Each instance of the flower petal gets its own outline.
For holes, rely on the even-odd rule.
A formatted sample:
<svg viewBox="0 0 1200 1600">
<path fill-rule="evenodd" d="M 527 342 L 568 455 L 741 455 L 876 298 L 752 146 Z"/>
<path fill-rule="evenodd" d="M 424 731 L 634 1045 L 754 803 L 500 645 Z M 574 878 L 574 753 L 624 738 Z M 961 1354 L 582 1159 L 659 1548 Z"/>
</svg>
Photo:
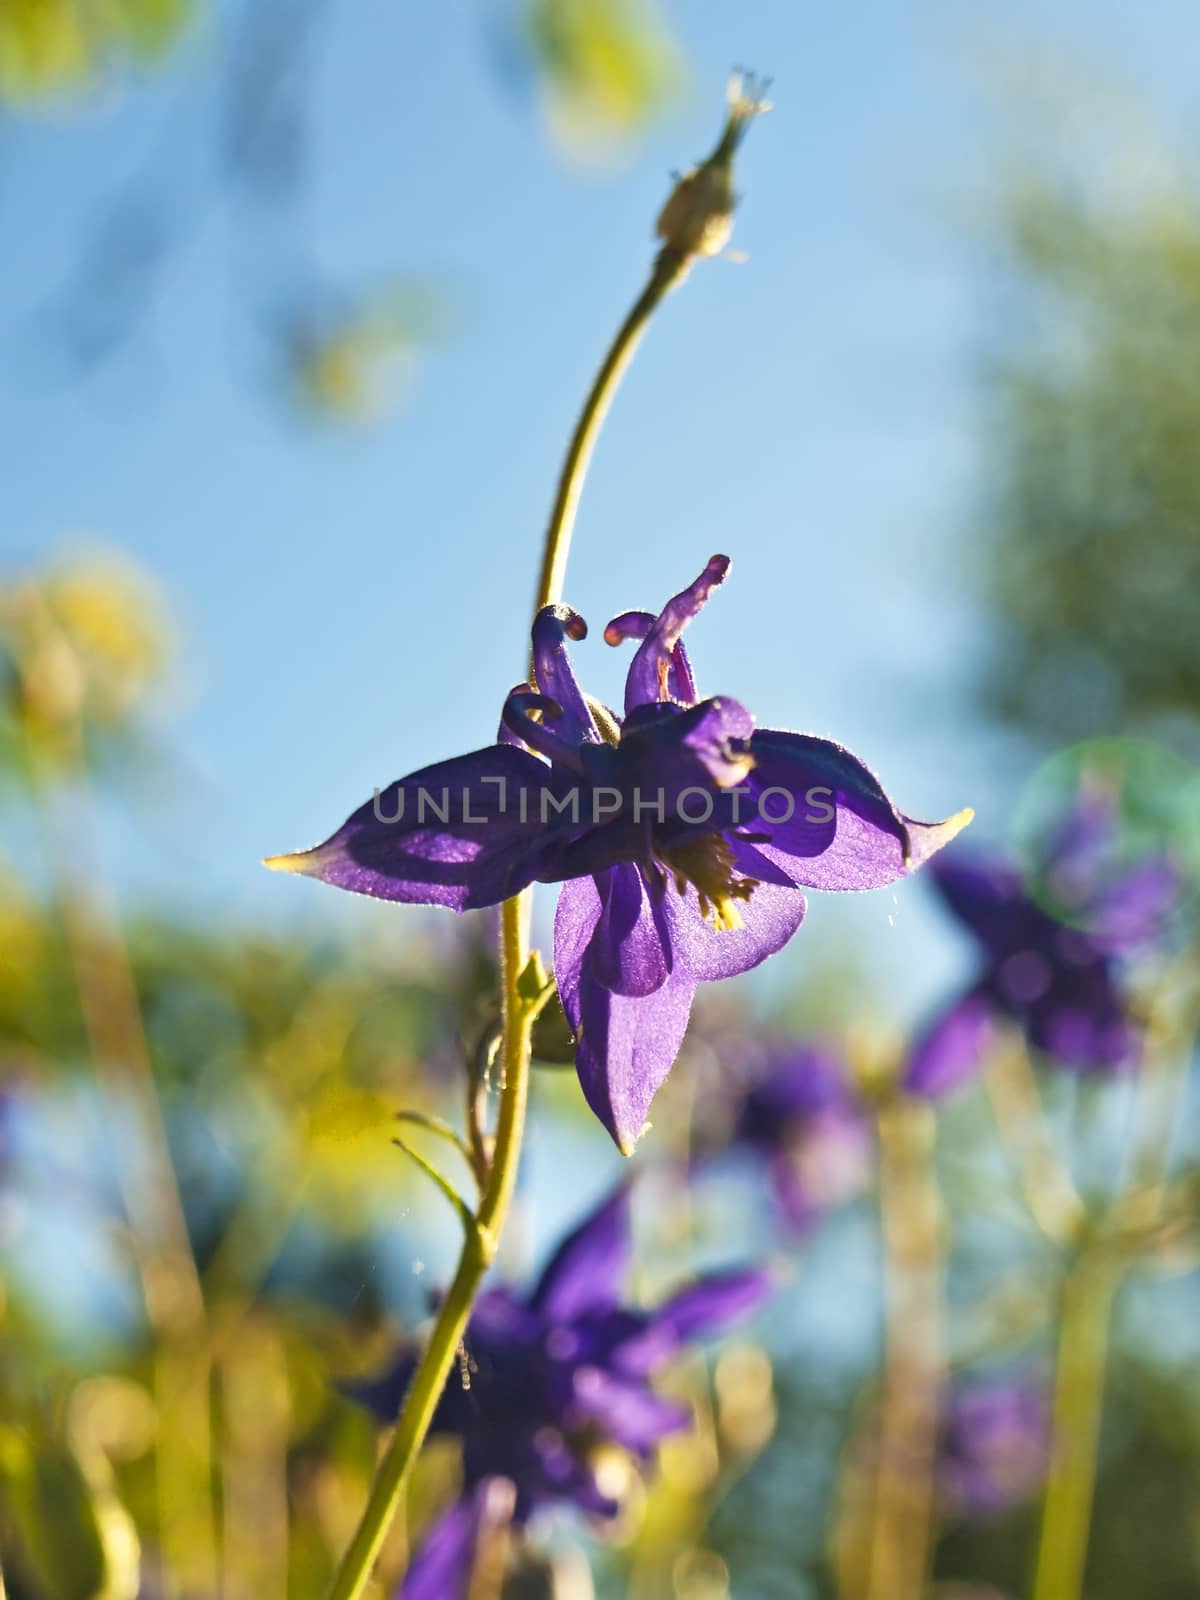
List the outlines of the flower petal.
<svg viewBox="0 0 1200 1600">
<path fill-rule="evenodd" d="M 647 996 L 662 987 L 670 972 L 671 958 L 665 927 L 656 913 L 642 872 L 630 863 L 622 863 L 605 872 L 600 880 L 602 911 L 589 950 L 589 970 L 595 979 L 616 994 L 632 997 Z"/>
<path fill-rule="evenodd" d="M 583 1366 L 576 1372 L 574 1381 L 575 1401 L 582 1421 L 596 1423 L 610 1440 L 644 1458 L 648 1457 L 665 1437 L 687 1427 L 691 1419 L 691 1409 L 683 1403 L 658 1396 L 642 1382 L 593 1366 Z"/>
<path fill-rule="evenodd" d="M 649 807 L 663 794 L 668 814 L 674 814 L 680 795 L 687 790 L 727 789 L 741 782 L 752 768 L 747 745 L 754 728 L 753 716 L 739 702 L 728 697 L 714 697 L 682 710 L 659 703 L 632 711 L 624 724 L 620 750 L 625 786 L 633 794 L 641 793 L 643 805 Z M 689 814 L 697 813 L 697 798 L 689 796 Z"/>
<path fill-rule="evenodd" d="M 755 813 L 745 826 L 769 838 L 759 848 L 787 870 L 798 884 L 823 890 L 863 890 L 884 886 L 915 869 L 950 840 L 972 819 L 969 809 L 937 824 L 918 823 L 901 815 L 869 769 L 845 747 L 813 736 L 766 729 L 754 732 L 749 743 L 755 766 L 746 783 L 754 799 L 745 809 Z"/>
<path fill-rule="evenodd" d="M 659 1331 L 666 1330 L 681 1344 L 718 1333 L 748 1317 L 759 1308 L 775 1287 L 774 1275 L 767 1268 L 753 1267 L 712 1274 L 701 1278 L 673 1296 L 653 1314 L 653 1324 Z"/>
<path fill-rule="evenodd" d="M 1084 1072 L 1118 1070 L 1135 1065 L 1142 1047 L 1142 1031 L 1127 1012 L 1109 961 L 1101 956 L 1074 968 L 1064 965 L 1056 970 L 1048 990 L 1024 1007 L 1010 1007 L 1034 1047 L 1042 1050 L 1061 1066 Z"/>
<path fill-rule="evenodd" d="M 759 882 L 747 900 L 736 902 L 742 926 L 730 929 L 717 928 L 702 916 L 697 891 L 691 884 L 683 896 L 671 885 L 665 892 L 663 907 L 676 964 L 685 967 L 694 980 L 714 981 L 734 976 L 753 968 L 783 947 L 798 929 L 808 908 L 805 897 L 799 888 Z"/>
<path fill-rule="evenodd" d="M 545 606 L 535 618 L 532 629 L 532 653 L 537 690 L 558 703 L 563 712 L 555 728 L 561 737 L 572 743 L 600 742 L 600 734 L 574 673 L 566 643 L 567 637 L 577 641 L 586 638 L 587 628 L 583 618 L 568 606 Z"/>
<path fill-rule="evenodd" d="M 499 744 L 425 768 L 393 784 L 353 813 L 327 841 L 309 850 L 271 858 L 265 864 L 275 869 L 306 875 L 354 892 L 403 903 L 448 906 L 458 911 L 496 904 L 534 881 L 551 829 L 541 820 L 543 792 L 556 793 L 571 780 L 515 746 Z"/>
<path fill-rule="evenodd" d="M 648 1316 L 647 1325 L 616 1351 L 616 1363 L 623 1372 L 639 1375 L 648 1374 L 675 1355 L 686 1343 L 719 1333 L 755 1313 L 775 1287 L 775 1277 L 769 1269 L 757 1266 L 707 1275 L 680 1291 Z"/>
<path fill-rule="evenodd" d="M 965 849 L 934 863 L 929 876 L 944 902 L 987 951 L 998 958 L 1040 942 L 1039 936 L 1057 926 L 1045 913 L 1033 906 L 1024 892 L 1019 873 L 1002 862 Z"/>
<path fill-rule="evenodd" d="M 621 1288 L 630 1264 L 632 1246 L 630 1226 L 628 1184 L 622 1183 L 576 1228 L 559 1245 L 541 1275 L 531 1297 L 530 1306 L 547 1322 L 566 1324 L 586 1312 L 611 1309 L 619 1304 Z"/>
<path fill-rule="evenodd" d="M 630 666 L 625 689 L 625 708 L 627 713 L 640 705 L 669 699 L 670 682 L 674 666 L 673 652 L 685 627 L 698 613 L 715 587 L 725 580 L 731 565 L 728 557 L 717 555 L 712 557 L 699 577 L 667 603 L 636 653 Z"/>
<path fill-rule="evenodd" d="M 596 881 L 586 877 L 565 882 L 559 901 L 555 926 L 555 970 L 560 998 L 577 1040 L 576 1065 L 585 1098 L 625 1155 L 631 1153 L 644 1128 L 649 1106 L 678 1053 L 686 1027 L 696 980 L 677 961 L 659 989 L 643 997 L 617 995 L 597 979 L 593 966 L 593 946 L 601 921 L 602 897 Z"/>
<path fill-rule="evenodd" d="M 516 1498 L 514 1485 L 504 1477 L 491 1477 L 480 1483 L 473 1493 L 459 1498 L 437 1520 L 427 1532 L 411 1562 L 396 1600 L 468 1600 L 482 1543 L 502 1535 L 513 1519 Z"/>
<path fill-rule="evenodd" d="M 671 699 L 685 706 L 694 703 L 698 698 L 689 658 L 681 638 L 671 651 L 667 682 L 668 693 Z M 612 619 L 606 627 L 604 636 L 607 643 L 616 646 L 628 639 L 645 640 L 655 627 L 658 619 L 651 613 L 637 610 L 624 613 Z"/>
<path fill-rule="evenodd" d="M 904 1083 L 909 1092 L 933 1101 L 951 1092 L 976 1071 L 992 1038 L 996 1010 L 995 1001 L 984 985 L 972 989 L 951 1005 L 917 1040 L 910 1053 L 904 1075 Z"/>
</svg>

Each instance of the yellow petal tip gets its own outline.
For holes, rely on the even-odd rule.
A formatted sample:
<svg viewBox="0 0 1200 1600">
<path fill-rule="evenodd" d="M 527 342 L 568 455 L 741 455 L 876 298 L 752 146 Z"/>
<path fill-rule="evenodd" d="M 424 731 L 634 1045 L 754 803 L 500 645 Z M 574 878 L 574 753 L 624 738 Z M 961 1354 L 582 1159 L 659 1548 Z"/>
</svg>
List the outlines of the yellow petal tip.
<svg viewBox="0 0 1200 1600">
<path fill-rule="evenodd" d="M 307 852 L 295 852 L 272 856 L 262 859 L 262 865 L 269 870 L 295 874 L 302 874 L 306 869 L 304 863 Z"/>
<path fill-rule="evenodd" d="M 622 1155 L 628 1158 L 633 1155 L 638 1144 L 645 1135 L 651 1131 L 652 1124 L 647 1120 L 633 1139 L 623 1138 L 618 1138 L 618 1147 Z"/>
</svg>

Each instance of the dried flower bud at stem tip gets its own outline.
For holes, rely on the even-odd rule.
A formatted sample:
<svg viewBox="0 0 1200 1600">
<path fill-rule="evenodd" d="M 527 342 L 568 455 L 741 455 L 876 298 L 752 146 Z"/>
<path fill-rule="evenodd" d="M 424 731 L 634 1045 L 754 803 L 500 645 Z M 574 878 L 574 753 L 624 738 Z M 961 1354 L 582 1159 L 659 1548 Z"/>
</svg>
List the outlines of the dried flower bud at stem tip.
<svg viewBox="0 0 1200 1600">
<path fill-rule="evenodd" d="M 721 138 L 709 159 L 680 178 L 659 215 L 655 231 L 665 247 L 687 258 L 721 254 L 732 235 L 736 197 L 733 187 L 733 157 L 751 121 L 771 108 L 763 96 L 768 84 L 736 71 L 731 75 L 727 92 L 729 110 Z"/>
</svg>

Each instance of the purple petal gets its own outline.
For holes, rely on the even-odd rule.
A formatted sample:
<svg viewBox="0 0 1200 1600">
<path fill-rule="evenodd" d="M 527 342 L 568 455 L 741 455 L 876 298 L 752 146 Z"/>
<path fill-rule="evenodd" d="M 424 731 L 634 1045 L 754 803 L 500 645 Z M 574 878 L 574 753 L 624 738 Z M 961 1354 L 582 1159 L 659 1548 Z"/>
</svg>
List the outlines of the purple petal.
<svg viewBox="0 0 1200 1600">
<path fill-rule="evenodd" d="M 577 773 L 583 773 L 583 750 L 587 743 L 573 737 L 569 722 L 558 702 L 522 683 L 509 692 L 502 709 L 501 728 L 512 737 L 505 742 L 514 742 L 544 758 L 554 767 Z"/>
<path fill-rule="evenodd" d="M 577 992 L 582 968 L 589 944 L 599 922 L 603 907 L 600 890 L 592 877 L 569 878 L 563 885 L 556 909 L 554 932 L 554 971 L 561 999 L 565 991 L 573 993 Z"/>
<path fill-rule="evenodd" d="M 767 1187 L 778 1210 L 794 1234 L 801 1236 L 808 1234 L 823 1216 L 825 1208 L 813 1193 L 798 1165 L 786 1151 L 768 1155 L 766 1175 Z"/>
<path fill-rule="evenodd" d="M 614 993 L 629 997 L 643 997 L 660 989 L 669 976 L 671 953 L 666 941 L 666 930 L 653 905 L 645 880 L 636 867 L 623 863 L 606 872 L 601 880 L 602 911 L 589 947 L 589 970 L 595 980 Z"/>
<path fill-rule="evenodd" d="M 936 824 L 917 823 L 899 813 L 869 769 L 845 748 L 825 739 L 775 730 L 757 730 L 749 742 L 755 766 L 746 783 L 753 797 L 746 809 L 753 812 L 752 832 L 770 836 L 760 847 L 801 885 L 824 890 L 862 890 L 882 887 L 918 867 L 957 834 L 972 818 L 969 810 Z"/>
<path fill-rule="evenodd" d="M 1051 920 L 1032 906 L 1024 892 L 1018 873 L 1006 865 L 977 851 L 960 850 L 937 861 L 930 869 L 930 878 L 947 906 L 988 951 L 999 956 L 1028 943 L 1041 927 L 1053 927 Z"/>
<path fill-rule="evenodd" d="M 949 1407 L 938 1470 L 939 1486 L 944 1496 L 961 1515 L 1000 1511 L 1035 1494 L 1044 1482 L 1049 1445 L 1050 1417 L 1044 1382 L 1006 1380 L 974 1384 L 955 1393 Z"/>
<path fill-rule="evenodd" d="M 560 895 L 555 925 L 555 970 L 560 998 L 577 1039 L 577 1069 L 586 1100 L 625 1154 L 630 1154 L 644 1129 L 650 1103 L 678 1054 L 687 1023 L 696 980 L 677 962 L 660 988 L 644 997 L 616 995 L 595 976 L 593 946 L 598 933 L 602 909 L 601 892 L 593 878 L 568 880 Z M 626 866 L 601 875 L 601 883 L 612 873 L 637 870 Z"/>
<path fill-rule="evenodd" d="M 389 901 L 446 906 L 458 911 L 496 904 L 534 881 L 549 829 L 541 820 L 542 794 L 565 781 L 535 757 L 513 746 L 499 744 L 425 768 L 394 784 L 357 810 L 326 842 L 306 851 L 268 859 L 272 868 L 314 877 L 338 887 Z"/>
<path fill-rule="evenodd" d="M 727 557 L 718 555 L 711 558 L 701 575 L 690 585 L 667 603 L 636 653 L 630 667 L 625 688 L 625 708 L 627 713 L 640 705 L 669 699 L 671 678 L 674 666 L 673 653 L 687 624 L 697 615 L 714 588 L 724 581 L 731 564 Z"/>
<path fill-rule="evenodd" d="M 1125 853 L 1119 796 L 1106 784 L 1084 780 L 1083 790 L 1068 813 L 1038 841 L 1036 867 L 1066 919 L 1114 952 L 1131 948 L 1162 934 L 1181 890 L 1181 877 L 1161 848 L 1131 861 Z"/>
<path fill-rule="evenodd" d="M 1165 859 L 1146 861 L 1117 875 L 1097 892 L 1088 905 L 1084 921 L 1088 934 L 1112 952 L 1130 951 L 1159 937 L 1167 926 L 1180 897 L 1181 876 Z"/>
<path fill-rule="evenodd" d="M 658 1309 L 652 1319 L 657 1330 L 667 1329 L 680 1344 L 716 1334 L 749 1317 L 761 1306 L 775 1287 L 774 1276 L 766 1268 L 749 1268 L 708 1275 L 679 1292 Z"/>
<path fill-rule="evenodd" d="M 595 1366 L 583 1366 L 576 1372 L 574 1382 L 575 1402 L 582 1419 L 597 1424 L 608 1438 L 644 1458 L 649 1456 L 665 1436 L 688 1427 L 692 1415 L 688 1406 L 659 1396 L 635 1378 L 625 1377 Z"/>
<path fill-rule="evenodd" d="M 671 652 L 667 683 L 670 698 L 683 705 L 690 705 L 698 699 L 690 662 L 683 642 L 679 639 Z M 615 647 L 627 639 L 645 640 L 655 628 L 658 619 L 651 613 L 642 611 L 630 611 L 613 618 L 606 627 L 604 636 L 607 643 Z"/>
<path fill-rule="evenodd" d="M 818 1109 L 783 1138 L 774 1155 L 769 1154 L 767 1182 L 779 1211 L 797 1234 L 811 1228 L 821 1216 L 857 1198 L 869 1185 L 875 1149 L 873 1129 L 860 1110 L 850 1103 Z"/>
<path fill-rule="evenodd" d="M 531 1307 L 548 1323 L 568 1323 L 586 1312 L 611 1309 L 619 1303 L 621 1287 L 628 1271 L 631 1255 L 631 1241 L 628 1184 L 620 1184 L 591 1215 L 560 1243 L 537 1283 L 530 1300 Z"/>
<path fill-rule="evenodd" d="M 749 1268 L 707 1275 L 676 1294 L 649 1316 L 646 1326 L 617 1350 L 616 1359 L 622 1371 L 632 1374 L 649 1374 L 690 1342 L 717 1334 L 752 1315 L 775 1288 L 775 1278 L 767 1268 Z"/>
<path fill-rule="evenodd" d="M 482 1481 L 471 1496 L 460 1498 L 432 1525 L 414 1556 L 395 1600 L 468 1600 L 481 1540 L 497 1537 L 510 1525 L 515 1507 L 515 1488 L 510 1481 L 498 1476 Z"/>
<path fill-rule="evenodd" d="M 984 987 L 973 989 L 952 1004 L 917 1040 L 910 1053 L 904 1075 L 905 1086 L 910 1093 L 932 1100 L 938 1099 L 953 1091 L 976 1071 L 992 1038 L 996 1010 L 994 999 Z"/>
<path fill-rule="evenodd" d="M 668 814 L 673 812 L 682 791 L 697 788 L 705 790 L 729 788 L 743 781 L 751 766 L 747 746 L 754 727 L 753 716 L 738 702 L 728 697 L 714 697 L 682 710 L 657 703 L 635 709 L 627 718 L 622 730 L 621 759 L 626 788 L 642 792 L 644 803 L 652 804 L 661 789 Z M 688 796 L 690 811 L 697 810 L 697 798 Z"/>
<path fill-rule="evenodd" d="M 556 1428 L 539 1429 L 532 1443 L 532 1455 L 543 1483 L 537 1491 L 529 1494 L 529 1511 L 543 1505 L 573 1503 L 591 1517 L 612 1520 L 620 1512 L 620 1502 L 601 1488 L 591 1463 L 574 1452 Z M 523 1514 L 519 1501 L 518 1518 Z"/>
<path fill-rule="evenodd" d="M 1084 967 L 1059 969 L 1045 994 L 1026 1007 L 1012 1009 L 1032 1044 L 1063 1066 L 1082 1071 L 1108 1071 L 1134 1066 L 1140 1054 L 1143 1033 L 1126 1012 L 1113 975 L 1106 961 L 1097 958 Z"/>
<path fill-rule="evenodd" d="M 663 908 L 677 965 L 684 967 L 694 980 L 714 981 L 734 976 L 753 968 L 783 947 L 799 927 L 808 907 L 804 896 L 795 886 L 758 883 L 747 900 L 735 903 L 743 926 L 736 928 L 717 928 L 702 916 L 696 889 L 689 885 L 686 895 L 680 895 L 673 884 L 666 889 Z"/>
<path fill-rule="evenodd" d="M 576 744 L 583 742 L 600 742 L 600 734 L 574 673 L 566 643 L 568 637 L 577 641 L 586 638 L 587 628 L 583 618 L 568 606 L 544 606 L 535 619 L 532 630 L 532 652 L 537 689 L 560 705 L 562 715 L 556 730 L 565 739 Z"/>
<path fill-rule="evenodd" d="M 830 1048 L 819 1044 L 803 1043 L 772 1047 L 747 1082 L 736 1130 L 736 1137 L 771 1147 L 779 1145 L 798 1122 L 805 1122 L 823 1110 L 856 1107 L 841 1057 Z"/>
</svg>

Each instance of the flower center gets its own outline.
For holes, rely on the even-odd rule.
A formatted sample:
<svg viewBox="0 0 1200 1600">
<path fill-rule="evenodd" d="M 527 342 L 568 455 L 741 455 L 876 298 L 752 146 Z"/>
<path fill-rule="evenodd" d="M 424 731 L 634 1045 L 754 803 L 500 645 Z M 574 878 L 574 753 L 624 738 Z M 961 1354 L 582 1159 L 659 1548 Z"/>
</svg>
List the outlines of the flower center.
<svg viewBox="0 0 1200 1600">
<path fill-rule="evenodd" d="M 658 857 L 671 876 L 678 893 L 685 895 L 690 884 L 697 891 L 701 916 L 719 930 L 728 931 L 744 926 L 736 902 L 749 900 L 759 881 L 738 876 L 733 852 L 722 834 L 712 833 L 678 842 L 660 851 Z"/>
</svg>

